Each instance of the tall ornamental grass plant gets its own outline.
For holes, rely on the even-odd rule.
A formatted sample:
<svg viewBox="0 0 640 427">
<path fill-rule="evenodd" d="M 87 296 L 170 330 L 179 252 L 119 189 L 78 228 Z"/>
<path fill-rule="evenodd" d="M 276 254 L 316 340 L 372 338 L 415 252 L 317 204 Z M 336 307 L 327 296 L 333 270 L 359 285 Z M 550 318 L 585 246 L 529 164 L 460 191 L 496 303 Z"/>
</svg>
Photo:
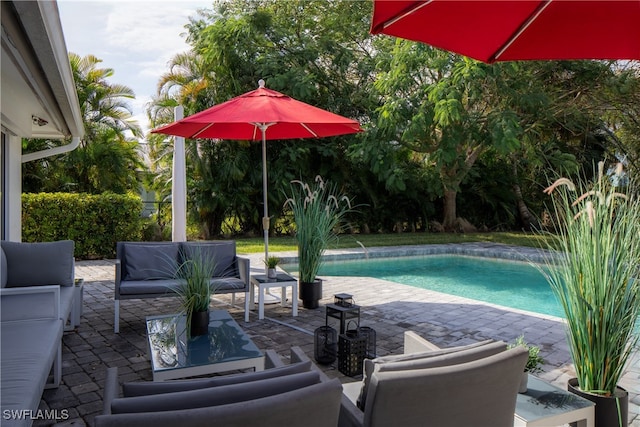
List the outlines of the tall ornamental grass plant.
<svg viewBox="0 0 640 427">
<path fill-rule="evenodd" d="M 177 266 L 175 277 L 182 280 L 183 284 L 175 289 L 181 307 L 181 311 L 186 315 L 186 322 L 187 331 L 191 331 L 191 325 L 192 317 L 195 312 L 201 312 L 208 311 L 211 297 L 215 293 L 216 289 L 211 283 L 211 279 L 215 270 L 215 260 L 209 259 L 203 251 L 195 250 L 187 257 L 184 253 L 181 258 L 185 260 Z"/>
<path fill-rule="evenodd" d="M 296 227 L 296 239 L 298 247 L 299 280 L 304 283 L 312 283 L 315 279 L 321 265 L 323 252 L 338 237 L 345 215 L 353 210 L 350 199 L 339 190 L 335 184 L 323 180 L 320 176 L 316 176 L 315 182 L 311 185 L 298 180 L 290 181 L 290 192 L 284 206 L 289 207 L 293 214 Z"/>
<path fill-rule="evenodd" d="M 576 184 L 562 177 L 544 191 L 554 196 L 552 204 L 559 226 L 550 247 L 559 249 L 563 255 L 548 261 L 549 268 L 543 271 L 565 313 L 567 325 L 567 336 L 579 386 L 582 391 L 607 396 L 613 395 L 631 353 L 637 344 L 638 338 L 636 324 L 640 308 L 640 283 L 638 276 L 640 261 L 640 204 L 633 181 L 624 186 L 618 184 L 626 181 L 620 164 L 614 174 L 604 175 L 604 163 L 599 163 L 597 178 L 591 182 L 581 181 Z"/>
</svg>

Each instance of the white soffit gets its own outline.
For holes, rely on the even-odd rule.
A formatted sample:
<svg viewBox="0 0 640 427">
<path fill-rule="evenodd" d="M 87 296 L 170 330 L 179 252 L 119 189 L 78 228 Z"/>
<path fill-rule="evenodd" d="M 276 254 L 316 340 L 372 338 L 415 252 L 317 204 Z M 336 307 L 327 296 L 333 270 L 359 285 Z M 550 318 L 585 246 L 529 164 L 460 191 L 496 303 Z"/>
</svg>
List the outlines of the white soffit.
<svg viewBox="0 0 640 427">
<path fill-rule="evenodd" d="M 1 108 L 3 129 L 21 137 L 32 138 L 53 138 L 82 137 L 84 133 L 81 114 L 56 3 L 52 1 L 1 1 L 2 28 L 1 87 Z"/>
</svg>

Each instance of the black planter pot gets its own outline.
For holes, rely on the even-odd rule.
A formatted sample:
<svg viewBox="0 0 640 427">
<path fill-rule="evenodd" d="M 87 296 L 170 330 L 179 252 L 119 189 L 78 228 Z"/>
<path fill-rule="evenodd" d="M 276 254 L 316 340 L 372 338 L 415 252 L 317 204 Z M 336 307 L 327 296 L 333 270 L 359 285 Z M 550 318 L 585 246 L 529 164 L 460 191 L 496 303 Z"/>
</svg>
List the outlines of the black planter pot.
<svg viewBox="0 0 640 427">
<path fill-rule="evenodd" d="M 191 318 L 190 331 L 191 337 L 193 337 L 208 334 L 209 316 L 209 311 L 199 311 L 197 312 L 193 311 Z"/>
<path fill-rule="evenodd" d="M 322 279 L 316 278 L 314 282 L 308 283 L 300 281 L 299 284 L 299 297 L 303 303 L 303 307 L 309 309 L 315 309 L 319 307 L 319 301 L 322 297 Z"/>
<path fill-rule="evenodd" d="M 579 387 L 577 378 L 573 378 L 568 381 L 568 390 L 577 395 L 595 403 L 595 427 L 613 427 L 617 426 L 624 427 L 628 426 L 628 392 L 624 389 L 618 386 L 614 396 L 605 396 L 582 391 Z"/>
</svg>

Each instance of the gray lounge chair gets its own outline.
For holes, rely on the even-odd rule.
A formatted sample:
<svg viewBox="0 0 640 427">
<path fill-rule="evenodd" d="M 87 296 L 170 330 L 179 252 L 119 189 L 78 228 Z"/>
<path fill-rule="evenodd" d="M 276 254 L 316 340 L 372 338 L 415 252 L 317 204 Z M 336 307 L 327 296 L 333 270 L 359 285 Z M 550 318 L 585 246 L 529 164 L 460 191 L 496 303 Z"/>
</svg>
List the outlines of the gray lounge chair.
<svg viewBox="0 0 640 427">
<path fill-rule="evenodd" d="M 468 346 L 441 350 L 412 333 L 405 333 L 405 354 L 365 361 L 364 378 L 362 382 L 345 384 L 339 426 L 363 426 L 372 427 L 396 425 L 407 427 L 425 427 L 429 426 L 446 427 L 462 426 L 489 427 L 513 426 L 517 391 L 527 358 L 527 351 L 522 348 L 507 349 L 505 343 L 488 341 Z"/>
</svg>

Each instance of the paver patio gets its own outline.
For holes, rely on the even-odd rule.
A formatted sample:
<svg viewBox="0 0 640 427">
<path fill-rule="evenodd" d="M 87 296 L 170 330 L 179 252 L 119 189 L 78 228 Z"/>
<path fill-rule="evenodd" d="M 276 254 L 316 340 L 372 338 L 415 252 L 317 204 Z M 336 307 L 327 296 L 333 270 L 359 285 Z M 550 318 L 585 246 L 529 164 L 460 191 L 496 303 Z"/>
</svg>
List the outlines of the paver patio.
<svg viewBox="0 0 640 427">
<path fill-rule="evenodd" d="M 538 376 L 563 388 L 573 374 L 562 322 L 556 318 L 519 311 L 376 279 L 345 277 L 326 277 L 320 309 L 313 310 L 300 308 L 298 317 L 291 317 L 291 308 L 275 304 L 265 307 L 265 319 L 257 320 L 257 309 L 251 313 L 249 324 L 243 321 L 242 297 L 236 298 L 237 307 L 230 307 L 231 296 L 216 296 L 214 306 L 227 309 L 260 349 L 273 349 L 286 359 L 291 345 L 298 345 L 313 359 L 313 331 L 325 322 L 323 305 L 332 302 L 334 294 L 345 292 L 353 295 L 356 303 L 361 306 L 361 325 L 375 328 L 377 336 L 377 351 L 379 355 L 401 352 L 404 330 L 412 330 L 441 347 L 470 343 L 489 338 L 512 342 L 523 333 L 527 341 L 539 345 L 546 362 L 545 371 Z M 65 333 L 63 340 L 63 381 L 58 389 L 45 390 L 40 408 L 67 410 L 70 417 L 56 424 L 63 426 L 93 425 L 93 418 L 102 412 L 102 390 L 107 367 L 119 366 L 120 381 L 150 381 L 152 377 L 147 353 L 144 320 L 146 316 L 177 312 L 178 305 L 175 297 L 144 300 L 128 300 L 121 303 L 121 334 L 113 334 L 114 263 L 110 260 L 95 261 L 80 261 L 76 263 L 76 276 L 85 279 L 84 310 L 79 330 Z M 640 401 L 640 364 L 636 357 L 621 383 L 630 393 L 630 425 L 640 427 L 639 407 Z M 324 367 L 326 374 L 346 382 L 359 380 L 341 375 L 335 365 Z M 262 254 L 250 255 L 252 268 L 262 268 Z M 51 422 L 35 421 L 34 426 L 51 425 Z"/>
</svg>

